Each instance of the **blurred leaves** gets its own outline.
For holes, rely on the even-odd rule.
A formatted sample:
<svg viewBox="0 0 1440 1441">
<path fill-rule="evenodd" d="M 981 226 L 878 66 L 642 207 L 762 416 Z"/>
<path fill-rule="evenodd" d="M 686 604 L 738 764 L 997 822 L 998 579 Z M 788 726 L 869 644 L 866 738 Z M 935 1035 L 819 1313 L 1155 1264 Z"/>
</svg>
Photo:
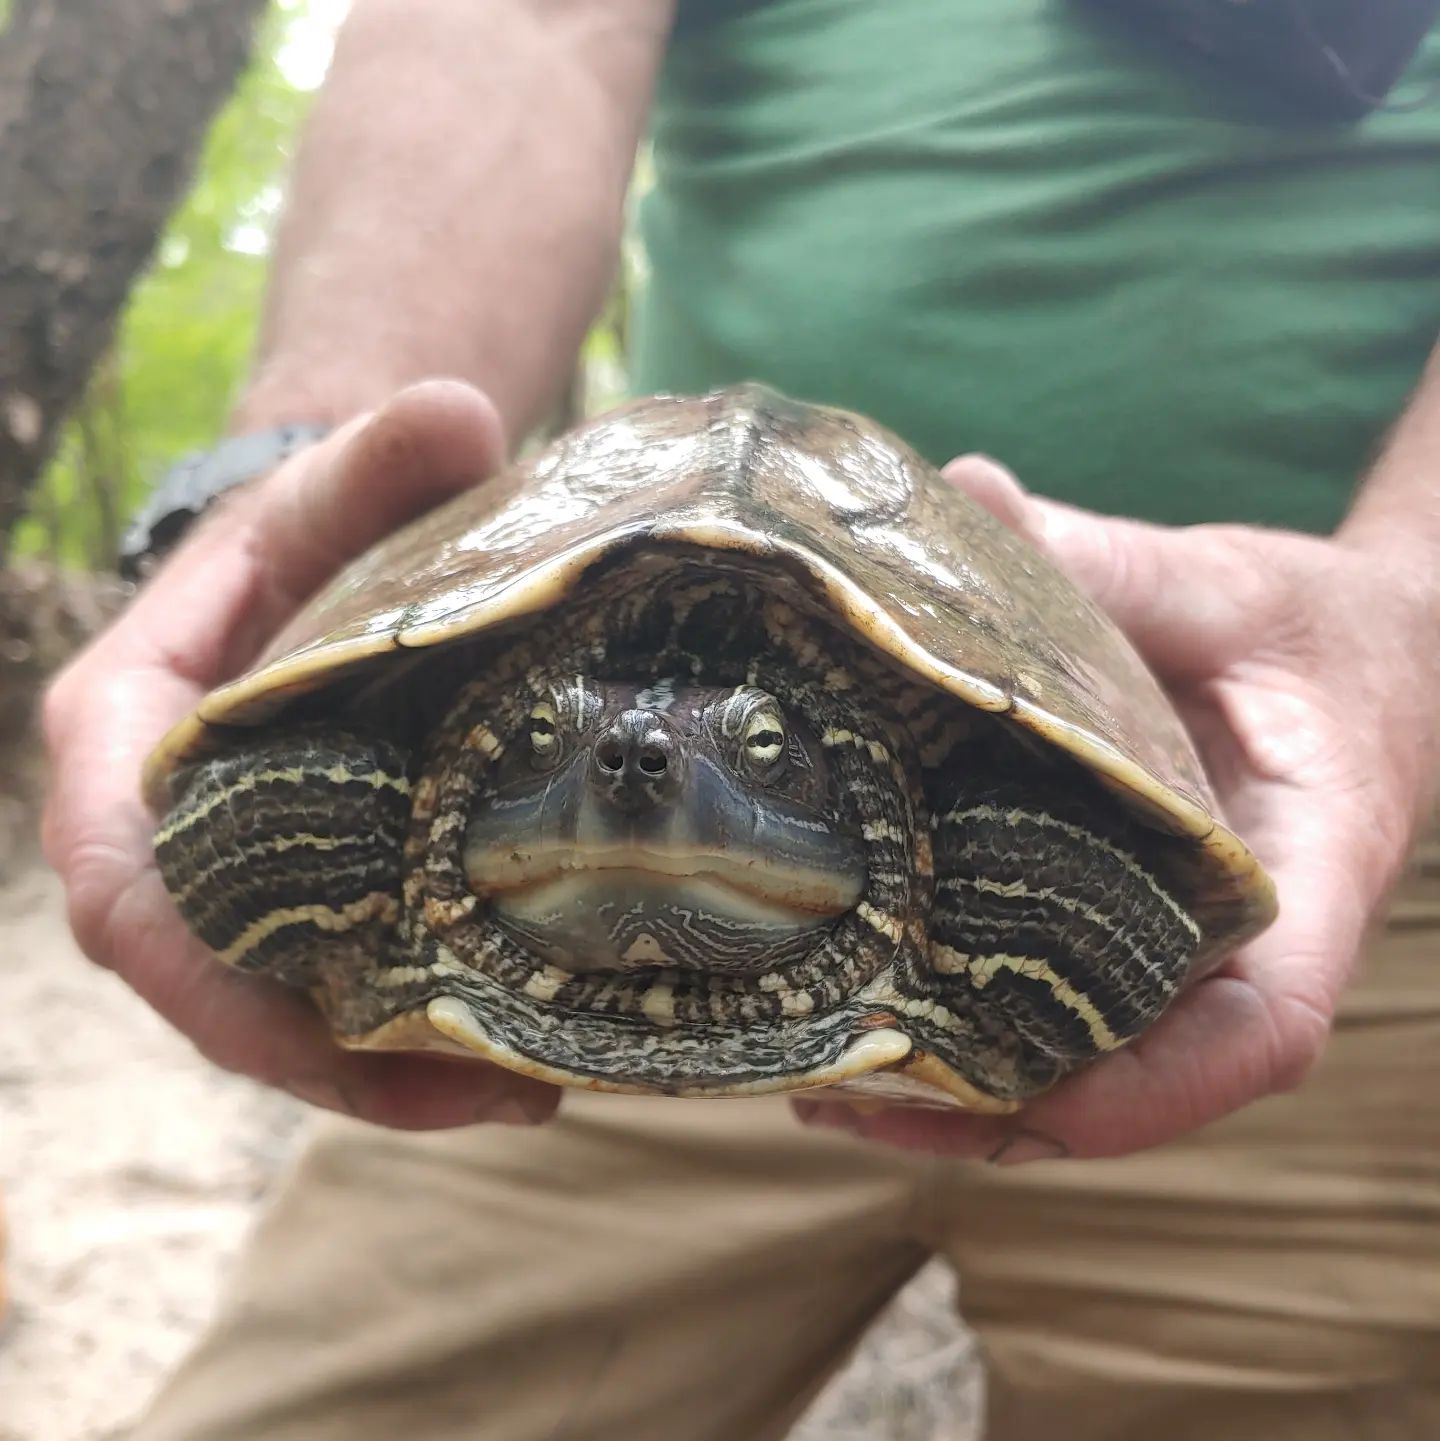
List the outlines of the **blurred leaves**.
<svg viewBox="0 0 1440 1441">
<path fill-rule="evenodd" d="M 324 70 L 330 40 L 342 17 L 348 0 L 273 0 L 249 68 L 213 126 L 202 154 L 195 185 L 167 226 L 151 267 L 130 295 L 112 348 L 100 363 L 15 536 L 15 553 L 48 557 L 87 570 L 111 570 L 121 527 L 152 486 L 183 454 L 215 444 L 244 377 L 256 334 L 273 230 L 283 198 L 284 178 L 301 122 Z M 615 294 L 581 350 L 570 404 L 559 423 L 615 405 L 624 395 L 629 262 Z M 0 24 L 8 1 L 0 0 Z M 643 156 L 637 182 L 645 177 Z"/>
<path fill-rule="evenodd" d="M 49 554 L 68 565 L 100 570 L 112 565 L 118 526 L 164 470 L 183 453 L 215 442 L 253 346 L 270 240 L 292 144 L 312 92 L 292 82 L 287 71 L 317 68 L 286 63 L 298 50 L 310 56 L 326 41 L 306 0 L 276 0 L 260 31 L 252 64 L 210 131 L 193 189 L 166 229 L 151 267 L 132 292 L 110 352 L 100 365 L 16 536 L 17 551 Z"/>
</svg>

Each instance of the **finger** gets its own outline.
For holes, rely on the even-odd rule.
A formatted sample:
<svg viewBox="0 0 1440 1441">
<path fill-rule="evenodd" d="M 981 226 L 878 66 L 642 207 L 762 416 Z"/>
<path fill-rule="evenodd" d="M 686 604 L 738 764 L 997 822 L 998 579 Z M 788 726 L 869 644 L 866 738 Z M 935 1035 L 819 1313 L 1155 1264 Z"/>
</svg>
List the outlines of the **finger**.
<svg viewBox="0 0 1440 1441">
<path fill-rule="evenodd" d="M 138 776 L 142 759 L 167 728 L 200 698 L 201 688 L 155 666 L 110 670 L 99 667 L 69 672 L 46 697 L 45 732 L 50 758 L 46 804 L 42 824 L 42 845 L 48 862 L 66 881 L 77 939 L 91 959 L 110 964 L 100 929 L 120 884 L 149 862 L 154 821 L 142 804 Z M 87 882 L 76 892 L 76 869 L 84 869 Z"/>
<path fill-rule="evenodd" d="M 336 1046 L 317 1011 L 307 1000 L 276 983 L 246 977 L 220 964 L 182 927 L 149 855 L 151 821 L 137 802 L 110 813 L 101 839 L 72 848 L 64 857 L 72 928 L 86 954 L 115 971 L 153 1009 L 191 1039 L 201 1053 L 220 1066 L 289 1091 L 309 1101 L 387 1125 L 416 1128 L 460 1125 L 483 1119 L 537 1119 L 549 1114 L 556 1104 L 554 1089 L 482 1064 L 447 1064 L 437 1060 L 345 1052 Z"/>
<path fill-rule="evenodd" d="M 504 463 L 506 438 L 497 409 L 484 393 L 458 381 L 438 380 L 420 383 L 400 392 L 339 446 L 326 453 L 322 464 L 305 470 L 284 467 L 269 478 L 249 534 L 257 562 L 265 568 L 274 587 L 292 606 L 344 564 L 412 518 L 462 490 L 476 485 Z"/>
<path fill-rule="evenodd" d="M 1268 1061 L 1270 1030 L 1261 999 L 1247 983 L 1226 976 L 1199 983 L 1186 999 L 1131 1046 L 1108 1055 L 1012 1116 L 996 1117 L 896 1108 L 871 1114 L 806 1116 L 807 1123 L 840 1127 L 871 1141 L 956 1157 L 1010 1164 L 1037 1159 L 1118 1156 L 1150 1147 L 1181 1135 L 1271 1090 Z M 1222 1034 L 1246 1038 L 1240 1048 L 1244 1066 L 1205 1050 Z"/>
<path fill-rule="evenodd" d="M 1013 472 L 990 457 L 977 453 L 957 457 L 942 468 L 945 478 L 965 491 L 969 498 L 979 504 L 1002 524 L 1038 546 L 1044 543 L 1043 516 Z"/>
<path fill-rule="evenodd" d="M 453 381 L 429 381 L 403 390 L 372 416 L 359 417 L 216 510 L 141 593 L 126 616 L 134 642 L 148 647 L 147 657 L 208 687 L 242 669 L 312 591 L 344 564 L 403 523 L 489 475 L 504 459 L 504 430 L 492 402 L 472 387 Z"/>
<path fill-rule="evenodd" d="M 1276 598 L 1275 576 L 1257 554 L 1257 545 L 1230 527 L 1175 528 L 1099 515 L 1028 493 L 1011 473 L 987 457 L 965 456 L 949 463 L 941 472 L 1004 524 L 1041 549 L 1110 616 L 1162 676 L 1177 681 L 1208 674 L 1244 653 L 1271 615 Z"/>
<path fill-rule="evenodd" d="M 1313 1017 L 1282 1011 L 1286 1035 L 1279 1036 L 1271 1001 L 1249 980 L 1226 974 L 1203 980 L 1144 1037 L 1094 1064 L 1011 1117 L 989 1117 L 895 1108 L 872 1114 L 802 1116 L 810 1124 L 837 1126 L 860 1136 L 897 1147 L 1008 1164 L 1040 1159 L 1113 1157 L 1143 1150 L 1182 1136 L 1286 1085 L 1314 1059 L 1313 1025 L 1293 1030 L 1297 1021 L 1313 1022 Z"/>
</svg>

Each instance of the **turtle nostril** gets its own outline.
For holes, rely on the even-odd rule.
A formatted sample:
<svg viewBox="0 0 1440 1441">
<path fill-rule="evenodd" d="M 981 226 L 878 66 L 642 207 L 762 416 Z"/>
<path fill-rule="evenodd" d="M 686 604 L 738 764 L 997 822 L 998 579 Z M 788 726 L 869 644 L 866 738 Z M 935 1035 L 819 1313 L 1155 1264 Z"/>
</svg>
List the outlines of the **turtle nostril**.
<svg viewBox="0 0 1440 1441">
<path fill-rule="evenodd" d="M 651 803 L 659 800 L 658 790 L 672 787 L 683 773 L 684 761 L 675 744 L 654 717 L 646 712 L 632 709 L 619 716 L 594 740 L 591 779 L 614 799 L 623 790 L 632 802 L 641 791 L 648 792 Z"/>
</svg>

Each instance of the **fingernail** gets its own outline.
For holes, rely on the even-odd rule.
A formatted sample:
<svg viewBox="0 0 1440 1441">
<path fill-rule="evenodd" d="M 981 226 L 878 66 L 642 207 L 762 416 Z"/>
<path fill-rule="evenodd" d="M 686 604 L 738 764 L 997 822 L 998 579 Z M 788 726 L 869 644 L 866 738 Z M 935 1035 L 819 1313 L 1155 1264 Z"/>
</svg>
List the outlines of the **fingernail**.
<svg viewBox="0 0 1440 1441">
<path fill-rule="evenodd" d="M 1039 1160 L 1057 1160 L 1069 1156 L 1068 1147 L 1058 1139 L 1038 1132 L 1025 1130 L 1015 1132 L 1004 1139 L 986 1158 L 992 1164 L 1003 1166 L 1013 1166 Z"/>
<path fill-rule="evenodd" d="M 301 1101 L 317 1107 L 350 1115 L 358 1115 L 358 1110 L 351 1100 L 339 1086 L 328 1079 L 315 1077 L 304 1077 L 287 1081 L 283 1087 L 286 1092 Z"/>
<path fill-rule="evenodd" d="M 804 1124 L 821 1128 L 837 1130 L 853 1135 L 860 1135 L 861 1116 L 842 1103 L 825 1103 L 810 1101 L 796 1101 L 795 1108 L 798 1116 Z"/>
<path fill-rule="evenodd" d="M 484 1104 L 476 1112 L 476 1121 L 518 1126 L 533 1126 L 545 1122 L 553 1113 L 553 1108 L 547 1101 L 531 1096 L 507 1096 Z"/>
</svg>

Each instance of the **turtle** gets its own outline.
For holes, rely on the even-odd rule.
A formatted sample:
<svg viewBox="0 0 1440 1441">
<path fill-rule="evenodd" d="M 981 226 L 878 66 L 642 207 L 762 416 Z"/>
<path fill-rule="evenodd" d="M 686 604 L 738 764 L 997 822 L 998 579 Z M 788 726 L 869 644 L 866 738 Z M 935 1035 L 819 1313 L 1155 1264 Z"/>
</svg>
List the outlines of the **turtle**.
<svg viewBox="0 0 1440 1441">
<path fill-rule="evenodd" d="M 1007 1113 L 1145 1031 L 1180 993 L 1275 916 L 1274 888 L 1256 857 L 1223 822 L 1198 756 L 1163 689 L 1113 623 L 1034 548 L 974 503 L 892 432 L 864 417 L 748 383 L 697 396 L 650 395 L 591 420 L 399 531 L 350 564 L 300 610 L 250 670 L 208 694 L 160 743 L 145 767 L 158 869 L 184 921 L 224 962 L 310 992 L 342 1046 L 464 1054 L 568 1087 L 675 1096 L 732 1096 L 827 1087 L 889 1101 Z"/>
</svg>

